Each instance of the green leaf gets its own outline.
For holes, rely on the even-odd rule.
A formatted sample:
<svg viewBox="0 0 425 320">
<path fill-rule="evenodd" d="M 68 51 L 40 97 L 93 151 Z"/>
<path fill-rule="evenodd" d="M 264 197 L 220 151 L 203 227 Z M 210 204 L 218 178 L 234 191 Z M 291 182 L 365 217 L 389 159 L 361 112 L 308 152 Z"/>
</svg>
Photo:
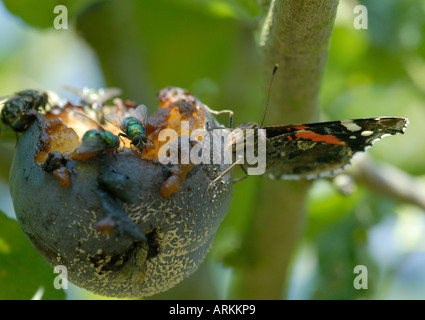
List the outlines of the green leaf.
<svg viewBox="0 0 425 320">
<path fill-rule="evenodd" d="M 218 13 L 219 1 L 208 1 L 204 2 L 166 0 L 162 1 L 106 1 L 96 6 L 96 10 L 89 10 L 78 17 L 76 25 L 78 31 L 95 51 L 99 59 L 107 85 L 112 87 L 116 86 L 123 89 L 123 97 L 146 104 L 152 112 L 157 104 L 156 96 L 158 91 L 168 85 L 178 86 L 189 90 L 213 109 L 219 106 L 231 106 L 238 116 L 238 124 L 249 120 L 249 114 L 258 114 L 261 89 L 257 55 L 255 53 L 254 38 L 248 25 L 232 17 L 239 14 L 234 13 L 230 14 Z M 212 12 L 211 5 L 217 9 Z"/>
<path fill-rule="evenodd" d="M 34 297 L 37 292 L 42 294 L 41 299 L 65 299 L 65 292 L 61 289 L 55 289 L 53 284 L 55 279 L 58 275 L 53 272 L 53 268 L 44 260 L 32 246 L 28 240 L 17 222 L 13 219 L 7 217 L 4 213 L 0 212 L 0 300 L 7 299 L 15 300 L 20 299 L 30 299 Z"/>
<path fill-rule="evenodd" d="M 67 8 L 68 18 L 70 22 L 72 18 L 94 3 L 100 0 L 93 0 L 89 1 L 85 0 L 53 0 L 55 1 L 47 0 L 39 0 L 35 1 L 27 0 L 3 0 L 4 3 L 7 9 L 13 14 L 20 17 L 25 23 L 31 26 L 41 28 L 48 28 L 53 27 L 54 20 L 62 11 L 54 14 L 54 8 L 58 5 L 62 5 Z"/>
</svg>

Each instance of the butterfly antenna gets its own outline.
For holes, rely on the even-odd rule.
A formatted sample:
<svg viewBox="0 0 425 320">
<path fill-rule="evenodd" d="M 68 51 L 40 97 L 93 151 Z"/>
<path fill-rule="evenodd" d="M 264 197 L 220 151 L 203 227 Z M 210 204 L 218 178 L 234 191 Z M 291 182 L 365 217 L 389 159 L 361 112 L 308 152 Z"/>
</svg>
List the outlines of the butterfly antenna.
<svg viewBox="0 0 425 320">
<path fill-rule="evenodd" d="M 274 77 L 277 70 L 279 66 L 278 64 L 275 64 L 272 75 L 269 86 L 268 91 L 268 93 L 266 102 L 266 106 L 262 121 L 260 127 L 262 127 L 264 123 L 266 116 L 267 111 L 269 102 L 271 89 Z"/>
</svg>

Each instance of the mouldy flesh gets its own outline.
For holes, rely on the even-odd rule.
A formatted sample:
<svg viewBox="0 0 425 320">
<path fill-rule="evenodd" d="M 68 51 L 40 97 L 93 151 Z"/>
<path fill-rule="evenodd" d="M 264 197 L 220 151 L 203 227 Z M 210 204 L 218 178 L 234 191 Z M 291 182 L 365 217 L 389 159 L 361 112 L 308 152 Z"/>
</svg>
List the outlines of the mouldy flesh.
<svg viewBox="0 0 425 320">
<path fill-rule="evenodd" d="M 190 130 L 219 127 L 217 123 L 202 103 L 185 90 L 171 87 L 162 90 L 159 95 L 160 105 L 156 113 L 148 118 L 146 128 L 149 141 L 143 150 L 136 149 L 125 137 L 117 150 L 104 150 L 86 158 L 75 157 L 75 151 L 81 144 L 81 138 L 86 131 L 92 129 L 72 118 L 72 111 L 84 112 L 88 108 L 76 107 L 69 104 L 63 108 L 54 108 L 49 112 L 36 118 L 19 140 L 10 176 L 10 189 L 18 221 L 32 244 L 52 266 L 63 265 L 67 268 L 69 280 L 79 286 L 101 295 L 120 297 L 135 297 L 148 296 L 169 289 L 194 272 L 204 258 L 220 223 L 229 208 L 232 190 L 231 175 L 227 175 L 213 190 L 208 189 L 209 183 L 226 169 L 227 165 L 163 165 L 158 161 L 157 152 L 164 142 L 158 141 L 158 133 L 165 128 L 173 128 L 179 133 L 181 120 L 189 121 Z M 107 109 L 111 112 L 121 112 L 119 100 L 114 107 Z M 118 135 L 119 130 L 107 125 L 105 129 Z"/>
</svg>

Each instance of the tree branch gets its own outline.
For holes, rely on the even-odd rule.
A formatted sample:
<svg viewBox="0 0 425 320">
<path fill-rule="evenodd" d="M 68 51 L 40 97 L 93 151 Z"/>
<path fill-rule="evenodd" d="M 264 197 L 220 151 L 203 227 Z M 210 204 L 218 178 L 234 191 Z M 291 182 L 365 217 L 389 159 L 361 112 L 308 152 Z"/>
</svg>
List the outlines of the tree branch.
<svg viewBox="0 0 425 320">
<path fill-rule="evenodd" d="M 336 12 L 338 0 L 328 0 L 324 1 L 318 0 L 305 1 L 285 0 L 277 0 L 271 2 L 271 8 L 262 29 L 259 43 L 263 61 L 263 70 L 267 80 L 270 76 L 271 71 L 277 62 L 280 66 L 274 84 L 278 89 L 273 91 L 273 95 L 270 101 L 270 118 L 292 123 L 311 120 L 316 114 L 320 84 L 327 56 L 329 39 L 332 30 Z"/>
<path fill-rule="evenodd" d="M 267 119 L 273 119 L 273 124 L 306 123 L 316 117 L 319 90 L 327 54 L 328 45 L 338 4 L 338 0 L 312 0 L 308 1 L 286 0 L 273 0 L 269 12 L 261 32 L 259 47 L 261 53 L 266 84 L 270 78 L 272 69 L 277 62 L 280 66 L 274 81 Z M 230 297 L 236 299 L 281 299 L 284 293 L 285 280 L 293 249 L 296 244 L 303 222 L 304 202 L 309 183 L 273 181 L 266 178 L 258 179 L 257 198 L 253 207 L 252 221 L 235 260 L 243 261 L 234 265 L 234 276 Z"/>
<path fill-rule="evenodd" d="M 381 193 L 386 196 L 403 202 L 413 204 L 425 210 L 425 184 L 416 178 L 411 176 L 405 172 L 387 163 L 379 163 L 373 160 L 365 154 L 361 157 L 357 157 L 355 165 L 348 170 L 348 173 L 352 175 L 355 180 L 362 183 L 375 192 Z"/>
</svg>

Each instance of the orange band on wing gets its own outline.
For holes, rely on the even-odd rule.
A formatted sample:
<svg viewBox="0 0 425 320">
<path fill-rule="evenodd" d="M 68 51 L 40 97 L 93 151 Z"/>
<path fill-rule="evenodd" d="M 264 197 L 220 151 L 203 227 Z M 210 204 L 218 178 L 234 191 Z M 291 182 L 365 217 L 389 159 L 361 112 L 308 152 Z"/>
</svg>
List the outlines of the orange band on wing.
<svg viewBox="0 0 425 320">
<path fill-rule="evenodd" d="M 302 130 L 310 128 L 310 127 L 302 125 L 292 125 L 291 128 L 298 130 Z"/>
<path fill-rule="evenodd" d="M 305 139 L 318 142 L 325 142 L 331 144 L 345 145 L 347 144 L 343 141 L 338 140 L 335 136 L 331 135 L 324 135 L 318 134 L 312 131 L 304 131 L 295 134 L 296 140 L 301 139 Z"/>
</svg>

